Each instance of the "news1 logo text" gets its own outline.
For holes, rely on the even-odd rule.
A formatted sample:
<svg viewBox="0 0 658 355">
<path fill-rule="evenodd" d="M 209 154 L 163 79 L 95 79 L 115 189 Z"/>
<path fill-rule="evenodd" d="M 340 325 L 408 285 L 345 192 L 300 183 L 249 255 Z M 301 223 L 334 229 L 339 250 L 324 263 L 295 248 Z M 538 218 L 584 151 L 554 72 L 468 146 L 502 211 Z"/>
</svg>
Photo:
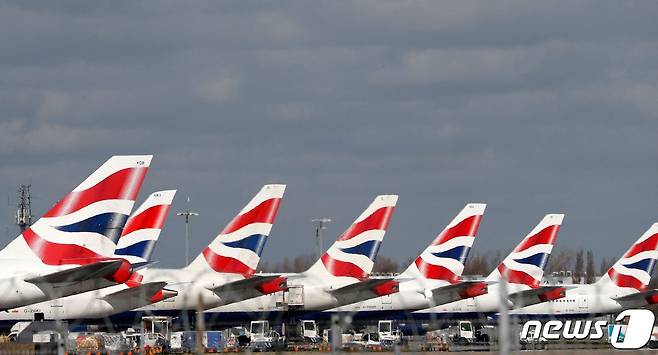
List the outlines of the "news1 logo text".
<svg viewBox="0 0 658 355">
<path fill-rule="evenodd" d="M 631 309 L 621 312 L 615 319 L 615 323 L 608 325 L 608 321 L 602 320 L 595 321 L 589 320 L 551 320 L 544 323 L 537 320 L 528 321 L 523 326 L 520 336 L 521 340 L 592 340 L 599 340 L 603 338 L 607 331 L 610 343 L 615 349 L 638 349 L 644 347 L 649 341 L 653 330 L 655 318 L 652 311 L 644 309 Z"/>
</svg>

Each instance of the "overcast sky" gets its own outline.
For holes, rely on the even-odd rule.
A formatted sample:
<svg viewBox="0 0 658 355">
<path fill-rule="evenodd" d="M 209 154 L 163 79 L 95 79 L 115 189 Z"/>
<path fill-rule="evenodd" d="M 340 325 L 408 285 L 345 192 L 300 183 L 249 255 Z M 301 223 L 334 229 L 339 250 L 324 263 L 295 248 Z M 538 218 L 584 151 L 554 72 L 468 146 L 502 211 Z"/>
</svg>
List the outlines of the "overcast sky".
<svg viewBox="0 0 658 355">
<path fill-rule="evenodd" d="M 192 223 L 192 255 L 196 255 L 264 183 L 287 183 L 288 189 L 264 253 L 264 261 L 273 262 L 314 251 L 312 217 L 332 217 L 324 243 L 328 246 L 377 194 L 400 194 L 399 202 L 380 253 L 402 262 L 417 254 L 468 201 L 489 203 L 474 252 L 512 248 L 545 213 L 566 212 L 557 247 L 592 249 L 596 256 L 619 256 L 658 216 L 658 3 L 649 1 L 574 1 L 552 2 L 508 1 L 233 1 L 72 1 L 0 3 L 0 167 L 2 242 L 6 243 L 18 233 L 13 218 L 17 185 L 31 182 L 34 195 L 33 214 L 40 215 L 113 154 L 155 154 L 141 197 L 157 189 L 179 189 L 173 212 L 187 208 L 184 196 L 190 196 L 190 208 L 201 214 Z M 184 225 L 180 217 L 170 216 L 154 255 L 163 267 L 183 265 Z"/>
</svg>

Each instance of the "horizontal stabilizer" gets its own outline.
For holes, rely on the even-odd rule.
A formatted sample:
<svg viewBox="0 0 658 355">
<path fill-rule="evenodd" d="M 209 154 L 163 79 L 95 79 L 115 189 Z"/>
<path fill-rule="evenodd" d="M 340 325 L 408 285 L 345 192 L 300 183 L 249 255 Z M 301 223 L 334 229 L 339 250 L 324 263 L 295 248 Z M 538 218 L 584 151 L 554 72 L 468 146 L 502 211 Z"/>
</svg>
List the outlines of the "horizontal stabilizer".
<svg viewBox="0 0 658 355">
<path fill-rule="evenodd" d="M 99 279 L 109 280 L 118 271 L 125 265 L 126 261 L 122 259 L 115 259 L 111 260 L 103 260 L 71 268 L 40 276 L 25 279 L 25 281 L 36 285 L 40 287 L 53 288 L 57 288 L 71 286 L 84 281 Z M 126 282 L 123 280 L 117 283 Z"/>
<path fill-rule="evenodd" d="M 635 293 L 615 298 L 613 299 L 626 307 L 637 307 L 644 306 L 648 304 L 655 304 L 658 299 L 658 289 L 651 289 L 646 291 Z"/>
<path fill-rule="evenodd" d="M 512 303 L 514 308 L 518 308 L 536 304 L 559 299 L 565 297 L 566 286 L 544 286 L 536 288 L 509 294 L 509 299 Z"/>
<path fill-rule="evenodd" d="M 377 278 L 375 279 L 368 279 L 345 286 L 337 289 L 330 290 L 331 294 L 335 297 L 338 302 L 338 306 L 359 302 L 374 298 L 388 295 L 399 292 L 399 282 L 393 278 Z"/>
<path fill-rule="evenodd" d="M 287 290 L 287 278 L 279 275 L 254 275 L 254 276 L 244 279 L 228 283 L 211 289 L 222 300 L 222 304 L 228 304 L 245 300 L 277 292 Z"/>
<path fill-rule="evenodd" d="M 488 288 L 486 283 L 481 281 L 462 281 L 452 284 L 436 288 L 432 290 L 432 306 L 437 306 L 457 301 L 468 298 L 476 297 L 488 293 Z"/>
<path fill-rule="evenodd" d="M 152 296 L 163 289 L 167 284 L 166 282 L 150 282 L 137 285 L 137 286 L 124 289 L 103 296 L 102 298 L 109 301 L 112 299 L 120 298 L 133 299 L 137 298 L 143 300 L 150 300 Z"/>
</svg>

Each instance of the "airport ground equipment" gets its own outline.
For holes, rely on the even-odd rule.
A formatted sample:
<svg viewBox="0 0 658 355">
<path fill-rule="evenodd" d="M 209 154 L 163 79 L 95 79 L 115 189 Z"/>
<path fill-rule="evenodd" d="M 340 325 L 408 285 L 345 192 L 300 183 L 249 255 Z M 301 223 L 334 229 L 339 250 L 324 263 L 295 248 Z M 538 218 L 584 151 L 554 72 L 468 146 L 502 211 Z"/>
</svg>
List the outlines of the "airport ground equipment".
<svg viewBox="0 0 658 355">
<path fill-rule="evenodd" d="M 313 320 L 301 320 L 291 323 L 286 323 L 282 324 L 282 336 L 288 350 L 294 351 L 298 351 L 302 350 L 307 351 L 319 349 L 321 344 L 321 338 L 318 333 L 317 323 Z"/>
<path fill-rule="evenodd" d="M 265 320 L 259 321 L 251 321 L 249 329 L 249 336 L 250 340 L 248 349 L 252 351 L 277 351 L 285 349 L 285 343 L 280 333 L 274 330 L 270 326 L 269 321 Z"/>
</svg>

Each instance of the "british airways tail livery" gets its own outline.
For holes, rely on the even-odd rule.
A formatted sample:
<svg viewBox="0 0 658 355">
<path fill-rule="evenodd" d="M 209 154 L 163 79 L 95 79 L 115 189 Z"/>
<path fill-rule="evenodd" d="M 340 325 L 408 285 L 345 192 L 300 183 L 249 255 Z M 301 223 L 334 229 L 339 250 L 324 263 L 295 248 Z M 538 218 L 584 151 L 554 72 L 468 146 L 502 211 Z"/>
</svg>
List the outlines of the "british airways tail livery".
<svg viewBox="0 0 658 355">
<path fill-rule="evenodd" d="M 410 277 L 423 279 L 427 281 L 444 281 L 450 283 L 455 283 L 460 279 L 467 259 L 474 241 L 487 204 L 479 203 L 467 204 L 424 251 L 414 261 L 400 277 Z"/>
<path fill-rule="evenodd" d="M 396 205 L 398 197 L 397 195 L 380 195 L 370 204 L 345 232 L 340 235 L 338 239 L 305 274 L 310 277 L 350 278 L 360 280 L 367 278 L 372 271 L 375 259 L 377 255 Z"/>
<path fill-rule="evenodd" d="M 558 287 L 541 286 L 540 283 L 549 257 L 556 242 L 559 230 L 564 218 L 564 214 L 548 214 L 526 236 L 501 263 L 485 280 L 488 284 L 488 293 L 415 312 L 418 316 L 431 315 L 435 317 L 466 317 L 484 314 L 492 314 L 498 311 L 501 306 L 508 307 L 515 307 L 549 301 L 563 296 L 564 288 Z M 499 283 L 503 277 L 507 283 L 508 299 L 501 305 Z"/>
<path fill-rule="evenodd" d="M 120 237 L 115 252 L 115 256 L 128 260 L 131 264 L 136 265 L 144 264 L 149 261 L 156 243 L 160 235 L 175 195 L 176 190 L 166 190 L 152 193 L 135 211 L 128 219 Z"/>
<path fill-rule="evenodd" d="M 44 319 L 52 320 L 61 319 L 94 319 L 144 306 L 176 296 L 176 292 L 165 288 L 166 282 L 142 283 L 142 275 L 136 270 L 125 283 L 101 289 L 69 296 L 44 302 L 37 303 L 0 313 L 0 322 L 11 321 L 22 321 L 31 320 L 34 315 L 40 313 Z M 129 261 L 134 265 L 150 262 L 153 249 L 164 225 L 171 204 L 176 191 L 172 190 L 153 192 L 128 219 L 119 241 L 120 248 L 115 253 L 117 258 L 123 258 Z"/>
<path fill-rule="evenodd" d="M 596 284 L 607 289 L 614 289 L 618 288 L 627 292 L 642 292 L 647 289 L 658 258 L 658 223 L 652 225 L 600 279 Z"/>
<path fill-rule="evenodd" d="M 58 202 L 38 220 L 0 252 L 0 258 L 19 258 L 50 266 L 71 264 L 80 265 L 96 261 L 113 255 L 115 247 L 149 167 L 152 156 L 113 156 L 79 185 Z"/>
<path fill-rule="evenodd" d="M 399 283 L 399 292 L 382 297 L 365 300 L 326 311 L 327 312 L 356 312 L 354 317 L 366 319 L 386 315 L 403 318 L 407 312 L 428 308 L 434 305 L 446 303 L 468 297 L 474 297 L 481 293 L 472 292 L 478 285 L 461 282 L 461 277 L 467 257 L 472 246 L 487 205 L 480 203 L 471 203 L 466 205 L 438 235 L 434 240 L 395 281 Z M 479 282 L 479 287 L 482 288 L 483 283 Z"/>
<path fill-rule="evenodd" d="M 557 239 L 558 232 L 564 218 L 564 214 L 547 214 L 539 223 L 485 280 L 488 281 L 497 281 L 503 278 L 510 284 L 513 284 L 535 288 L 539 287 L 550 255 Z"/>
<path fill-rule="evenodd" d="M 124 282 L 131 276 L 131 265 L 126 260 L 113 258 L 117 242 L 149 167 L 152 155 L 138 156 L 114 156 L 107 161 L 0 252 L 0 264 L 5 272 L 5 279 L 0 280 L 0 288 L 4 282 L 11 284 L 10 289 L 19 289 L 14 293 L 0 295 L 0 308 L 10 308 L 105 287 Z"/>
<path fill-rule="evenodd" d="M 398 199 L 398 195 L 378 195 L 372 202 L 338 238 L 336 242 L 307 270 L 300 273 L 284 274 L 288 281 L 283 297 L 285 302 L 290 299 L 292 294 L 298 295 L 297 304 L 287 304 L 291 311 L 320 311 L 368 299 L 396 291 L 397 282 L 390 280 L 369 279 L 378 250 L 383 240 Z M 273 294 L 263 296 L 216 308 L 208 313 L 237 312 L 249 312 L 254 314 L 263 312 L 275 314 L 281 310 L 281 301 Z"/>
<path fill-rule="evenodd" d="M 219 273 L 233 273 L 243 275 L 253 275 L 260 260 L 262 252 L 275 220 L 281 200 L 285 191 L 285 185 L 265 185 L 241 211 L 233 218 L 207 248 L 189 265 L 187 269 L 201 271 L 211 269 Z"/>
<path fill-rule="evenodd" d="M 658 303 L 658 290 L 648 288 L 658 255 L 658 222 L 648 228 L 641 236 L 611 268 L 596 282 L 592 284 L 583 284 L 565 285 L 566 291 L 564 298 L 515 310 L 509 314 L 521 317 L 567 317 L 587 315 L 602 315 L 619 312 L 625 309 L 644 307 L 648 305 Z"/>
<path fill-rule="evenodd" d="M 165 312 L 214 307 L 277 292 L 286 289 L 286 278 L 279 275 L 269 275 L 255 274 L 261 255 L 276 218 L 279 206 L 287 185 L 271 184 L 264 186 L 224 228 L 206 248 L 187 266 L 181 269 L 152 269 L 144 270 L 144 282 L 160 281 L 169 283 L 168 288 L 180 293 L 169 302 L 156 304 L 139 310 L 151 312 Z"/>
</svg>

